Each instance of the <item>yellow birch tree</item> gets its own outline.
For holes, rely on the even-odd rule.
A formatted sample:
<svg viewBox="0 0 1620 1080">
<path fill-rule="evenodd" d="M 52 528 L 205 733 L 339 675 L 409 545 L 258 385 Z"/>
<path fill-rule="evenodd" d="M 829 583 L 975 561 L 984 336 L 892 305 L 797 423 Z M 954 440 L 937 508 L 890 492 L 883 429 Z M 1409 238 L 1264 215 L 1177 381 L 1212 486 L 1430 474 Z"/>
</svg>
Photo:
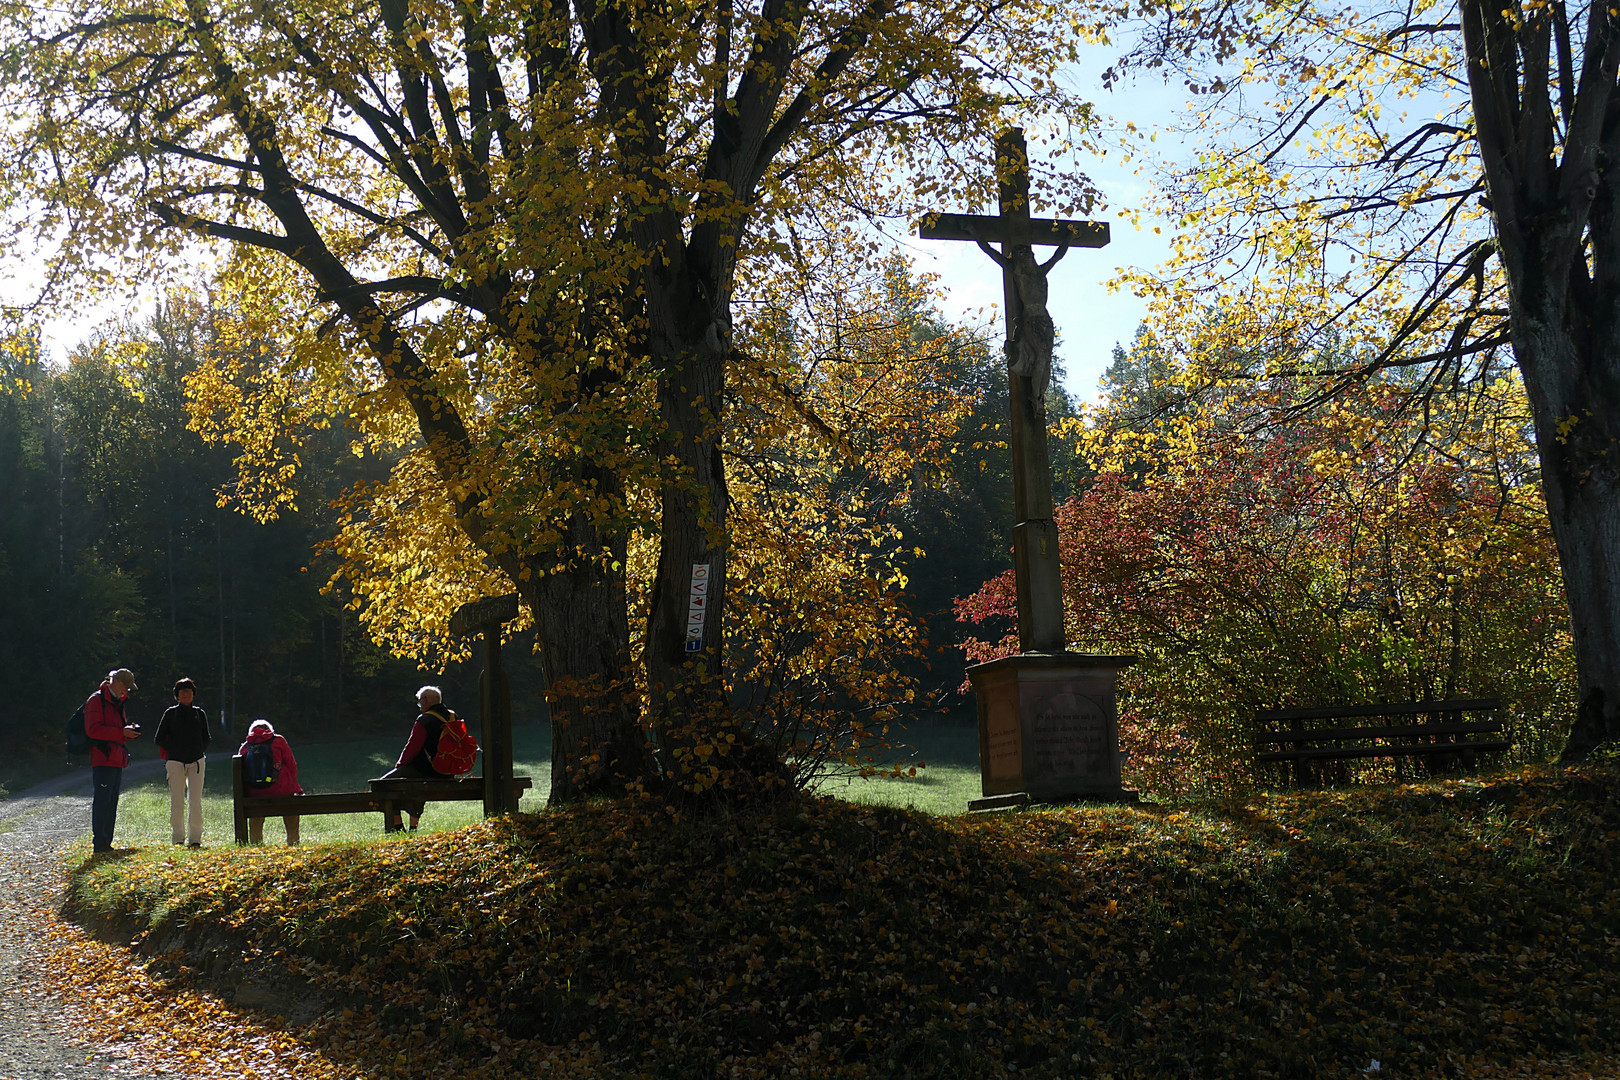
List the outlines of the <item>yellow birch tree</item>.
<svg viewBox="0 0 1620 1080">
<path fill-rule="evenodd" d="M 729 370 L 737 370 L 732 315 L 741 266 L 779 261 L 798 233 L 844 217 L 906 214 L 923 205 L 985 198 L 990 136 L 999 117 L 1017 115 L 1064 133 L 1087 113 L 1058 83 L 1080 32 L 1066 11 L 1041 0 L 941 4 L 884 0 L 386 0 L 298 4 L 76 0 L 46 9 L 12 0 L 0 6 L 6 125 L 0 138 L 8 245 L 45 251 L 48 284 L 37 308 L 69 306 L 93 287 L 171 268 L 202 243 L 223 251 L 224 297 L 254 339 L 272 334 L 285 348 L 247 377 L 287 404 L 277 419 L 293 440 L 297 415 L 351 414 L 369 435 L 409 450 L 387 491 L 367 494 L 411 509 L 423 532 L 407 544 L 383 530 L 364 541 L 383 562 L 417 552 L 466 562 L 456 588 L 427 598 L 446 607 L 486 590 L 516 588 L 533 618 L 552 689 L 556 737 L 571 767 L 554 770 L 557 800 L 658 779 L 639 733 L 625 567 L 641 489 L 653 492 L 660 534 L 642 657 L 655 727 L 670 745 L 693 717 L 724 712 L 722 662 L 730 545 L 724 439 Z M 706 634 L 688 651 L 687 606 L 694 566 L 707 566 L 712 581 Z M 1082 208 L 1090 193 L 1083 177 L 1045 176 L 1045 200 L 1058 213 Z"/>
</svg>

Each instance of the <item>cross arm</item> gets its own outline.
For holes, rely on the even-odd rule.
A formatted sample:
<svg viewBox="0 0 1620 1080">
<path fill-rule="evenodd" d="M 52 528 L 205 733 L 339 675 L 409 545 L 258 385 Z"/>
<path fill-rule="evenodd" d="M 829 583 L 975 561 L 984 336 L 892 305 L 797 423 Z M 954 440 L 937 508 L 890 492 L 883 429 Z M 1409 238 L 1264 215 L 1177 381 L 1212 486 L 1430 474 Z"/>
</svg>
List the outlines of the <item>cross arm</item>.
<svg viewBox="0 0 1620 1080">
<path fill-rule="evenodd" d="M 1022 244 L 1067 247 L 1101 248 L 1111 240 L 1109 223 L 1062 219 L 1035 219 L 1021 220 L 1003 217 L 935 212 L 926 215 L 917 222 L 917 234 L 921 239 L 976 241 L 982 243 Z"/>
</svg>

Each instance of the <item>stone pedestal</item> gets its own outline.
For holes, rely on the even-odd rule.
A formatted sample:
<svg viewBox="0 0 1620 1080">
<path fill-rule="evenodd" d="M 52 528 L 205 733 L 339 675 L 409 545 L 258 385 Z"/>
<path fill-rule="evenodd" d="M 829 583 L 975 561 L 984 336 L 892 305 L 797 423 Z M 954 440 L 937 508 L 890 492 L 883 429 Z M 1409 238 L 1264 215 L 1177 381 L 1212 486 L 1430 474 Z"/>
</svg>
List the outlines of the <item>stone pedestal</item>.
<svg viewBox="0 0 1620 1080">
<path fill-rule="evenodd" d="M 983 798 L 969 803 L 969 810 L 992 810 L 1043 802 L 1088 801 L 1135 803 L 1137 795 L 1121 786 L 1116 687 L 1118 672 L 1136 662 L 1134 657 L 1060 653 L 1023 653 L 967 668 L 977 698 Z"/>
</svg>

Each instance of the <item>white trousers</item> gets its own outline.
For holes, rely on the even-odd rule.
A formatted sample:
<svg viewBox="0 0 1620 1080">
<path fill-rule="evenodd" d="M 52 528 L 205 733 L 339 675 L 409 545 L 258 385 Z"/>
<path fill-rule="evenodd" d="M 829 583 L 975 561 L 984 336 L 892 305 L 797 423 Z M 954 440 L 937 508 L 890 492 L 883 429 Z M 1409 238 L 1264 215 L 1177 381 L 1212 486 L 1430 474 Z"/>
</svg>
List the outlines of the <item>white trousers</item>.
<svg viewBox="0 0 1620 1080">
<path fill-rule="evenodd" d="M 192 764 L 169 760 L 164 763 L 171 797 L 171 839 L 174 844 L 188 843 L 200 844 L 202 840 L 202 797 L 204 782 L 205 760 L 200 759 Z"/>
</svg>

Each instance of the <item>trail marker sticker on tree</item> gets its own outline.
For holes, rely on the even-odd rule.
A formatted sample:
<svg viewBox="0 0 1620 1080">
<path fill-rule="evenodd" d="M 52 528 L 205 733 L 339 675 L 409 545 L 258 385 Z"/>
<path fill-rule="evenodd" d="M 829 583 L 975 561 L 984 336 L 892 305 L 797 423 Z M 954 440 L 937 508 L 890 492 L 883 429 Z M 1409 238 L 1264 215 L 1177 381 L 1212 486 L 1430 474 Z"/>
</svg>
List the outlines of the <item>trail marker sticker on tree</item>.
<svg viewBox="0 0 1620 1080">
<path fill-rule="evenodd" d="M 701 652 L 703 637 L 703 631 L 709 596 L 710 568 L 709 564 L 693 564 L 685 650 L 689 652 Z"/>
</svg>

